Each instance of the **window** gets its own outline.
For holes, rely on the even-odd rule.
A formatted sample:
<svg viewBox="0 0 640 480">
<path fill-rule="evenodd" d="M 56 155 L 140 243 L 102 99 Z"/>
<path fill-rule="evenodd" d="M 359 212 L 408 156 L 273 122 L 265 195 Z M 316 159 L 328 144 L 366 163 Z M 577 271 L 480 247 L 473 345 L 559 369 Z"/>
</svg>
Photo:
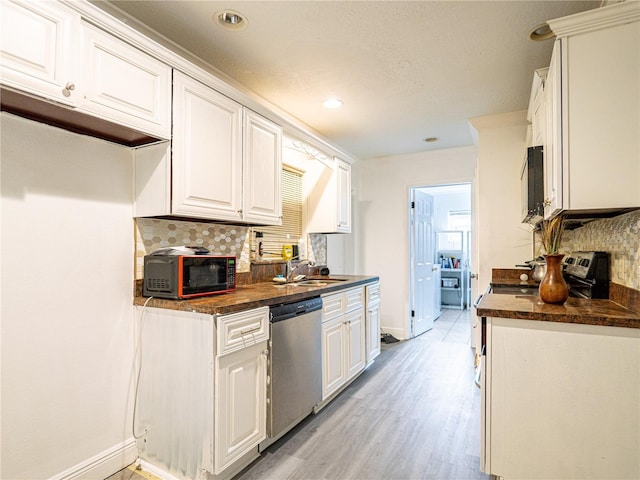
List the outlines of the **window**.
<svg viewBox="0 0 640 480">
<path fill-rule="evenodd" d="M 262 241 L 263 245 L 263 256 L 267 258 L 281 257 L 283 246 L 286 245 L 297 244 L 299 239 L 302 235 L 302 172 L 288 166 L 284 166 L 282 172 L 282 204 L 283 218 L 281 226 L 266 226 L 254 227 L 255 234 L 262 233 L 263 237 L 256 239 L 256 235 L 253 236 L 254 242 L 252 246 L 252 251 L 257 251 L 258 242 Z"/>
<path fill-rule="evenodd" d="M 447 221 L 448 225 L 448 230 L 454 230 L 469 231 L 471 228 L 471 214 L 469 210 L 448 210 L 448 217 Z"/>
</svg>

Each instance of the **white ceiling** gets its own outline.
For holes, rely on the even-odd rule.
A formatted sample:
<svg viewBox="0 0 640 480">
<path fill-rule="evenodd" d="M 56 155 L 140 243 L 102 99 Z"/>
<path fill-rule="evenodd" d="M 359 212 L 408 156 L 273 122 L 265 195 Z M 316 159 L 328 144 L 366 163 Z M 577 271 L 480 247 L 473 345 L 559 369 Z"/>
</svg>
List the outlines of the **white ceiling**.
<svg viewBox="0 0 640 480">
<path fill-rule="evenodd" d="M 473 141 L 467 120 L 474 117 L 527 109 L 533 70 L 549 65 L 553 40 L 534 42 L 527 37 L 532 28 L 545 21 L 600 6 L 601 1 L 192 1 L 176 0 L 152 1 L 112 0 L 112 4 L 195 55 L 307 125 L 333 143 L 360 159 L 470 145 Z M 214 14 L 223 9 L 233 9 L 247 16 L 248 27 L 240 31 L 227 31 L 215 24 Z M 327 110 L 321 106 L 322 101 L 335 94 L 345 102 L 341 109 Z M 439 137 L 436 143 L 424 143 L 425 137 Z"/>
</svg>

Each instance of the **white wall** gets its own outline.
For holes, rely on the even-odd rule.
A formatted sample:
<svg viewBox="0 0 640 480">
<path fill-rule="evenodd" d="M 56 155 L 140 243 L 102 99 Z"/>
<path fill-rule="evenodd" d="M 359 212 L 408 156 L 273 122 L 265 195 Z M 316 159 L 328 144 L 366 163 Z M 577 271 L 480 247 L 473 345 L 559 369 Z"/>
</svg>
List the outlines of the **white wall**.
<svg viewBox="0 0 640 480">
<path fill-rule="evenodd" d="M 131 383 L 133 352 L 133 284 L 132 154 L 129 149 L 91 138 L 70 133 L 3 113 L 1 117 L 1 346 L 2 384 L 1 479 L 34 479 L 71 477 L 86 468 L 85 476 L 103 478 L 135 459 L 135 445 L 131 439 Z"/>
<path fill-rule="evenodd" d="M 526 151 L 525 145 L 527 124 L 525 110 L 506 114 L 494 115 L 471 119 L 471 123 L 477 132 L 478 142 L 477 200 L 476 211 L 478 262 L 474 262 L 474 267 L 478 272 L 477 290 L 483 293 L 491 282 L 491 268 L 511 268 L 533 257 L 533 238 L 530 227 L 526 224 L 521 223 L 521 209 L 520 172 Z"/>
<path fill-rule="evenodd" d="M 409 338 L 410 316 L 409 294 L 410 290 L 409 253 L 409 189 L 415 187 L 470 182 L 474 176 L 476 161 L 476 147 L 463 147 L 458 148 L 360 161 L 354 165 L 354 181 L 356 190 L 354 200 L 354 231 L 352 235 L 353 271 L 363 274 L 378 275 L 381 280 L 381 329 L 399 338 Z"/>
</svg>

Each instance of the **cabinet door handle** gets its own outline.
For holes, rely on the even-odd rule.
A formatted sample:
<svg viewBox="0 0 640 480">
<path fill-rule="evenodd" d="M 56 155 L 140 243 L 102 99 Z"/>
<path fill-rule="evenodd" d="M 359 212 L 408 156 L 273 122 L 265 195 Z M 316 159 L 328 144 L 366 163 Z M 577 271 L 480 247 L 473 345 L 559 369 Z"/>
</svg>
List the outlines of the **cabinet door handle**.
<svg viewBox="0 0 640 480">
<path fill-rule="evenodd" d="M 71 82 L 68 82 L 65 87 L 64 89 L 70 92 L 71 91 L 75 90 L 75 84 Z"/>
</svg>

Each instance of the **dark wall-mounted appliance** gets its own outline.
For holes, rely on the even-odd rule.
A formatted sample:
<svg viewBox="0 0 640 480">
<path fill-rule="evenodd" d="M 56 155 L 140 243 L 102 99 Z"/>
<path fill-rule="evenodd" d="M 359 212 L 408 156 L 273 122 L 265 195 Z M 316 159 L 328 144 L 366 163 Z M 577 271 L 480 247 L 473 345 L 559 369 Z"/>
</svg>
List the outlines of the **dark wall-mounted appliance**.
<svg viewBox="0 0 640 480">
<path fill-rule="evenodd" d="M 544 184 L 543 161 L 543 147 L 541 146 L 527 148 L 527 154 L 521 172 L 521 207 L 522 223 L 528 223 L 535 225 L 543 219 L 544 211 Z"/>
</svg>

